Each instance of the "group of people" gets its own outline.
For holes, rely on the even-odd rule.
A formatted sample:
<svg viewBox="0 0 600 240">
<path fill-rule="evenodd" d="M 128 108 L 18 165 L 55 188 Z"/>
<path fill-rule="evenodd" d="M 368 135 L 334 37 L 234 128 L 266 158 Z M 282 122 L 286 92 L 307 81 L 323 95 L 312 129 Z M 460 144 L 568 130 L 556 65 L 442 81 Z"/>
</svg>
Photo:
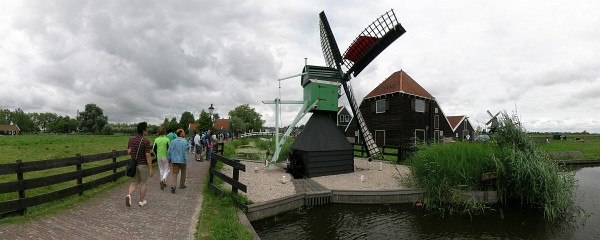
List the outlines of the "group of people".
<svg viewBox="0 0 600 240">
<path fill-rule="evenodd" d="M 145 197 L 148 177 L 153 177 L 152 160 L 152 153 L 156 154 L 160 175 L 160 187 L 162 191 L 169 185 L 172 194 L 176 193 L 177 186 L 177 179 L 180 171 L 179 189 L 186 189 L 185 183 L 187 170 L 187 155 L 191 145 L 185 137 L 185 131 L 182 129 L 178 129 L 174 132 L 170 131 L 167 135 L 165 127 L 159 127 L 158 136 L 151 147 L 149 139 L 144 137 L 148 134 L 146 121 L 137 125 L 137 134 L 129 139 L 128 146 L 128 153 L 133 161 L 137 161 L 137 168 L 136 173 L 130 184 L 128 193 L 126 197 L 126 206 L 131 207 L 131 195 L 136 191 L 138 184 L 140 187 L 139 207 L 147 204 Z M 211 160 L 210 154 L 214 146 L 214 142 L 208 130 L 205 138 L 196 133 L 194 138 L 195 150 L 196 148 L 195 159 L 202 162 L 201 154 L 203 149 L 206 150 L 206 160 Z"/>
<path fill-rule="evenodd" d="M 210 161 L 211 156 L 211 152 L 214 147 L 215 141 L 213 135 L 211 135 L 211 131 L 210 129 L 200 134 L 201 133 L 196 133 L 194 137 L 190 139 L 190 144 L 194 146 L 195 152 L 195 160 L 200 162 L 203 161 L 202 153 L 205 152 L 205 158 Z"/>
</svg>

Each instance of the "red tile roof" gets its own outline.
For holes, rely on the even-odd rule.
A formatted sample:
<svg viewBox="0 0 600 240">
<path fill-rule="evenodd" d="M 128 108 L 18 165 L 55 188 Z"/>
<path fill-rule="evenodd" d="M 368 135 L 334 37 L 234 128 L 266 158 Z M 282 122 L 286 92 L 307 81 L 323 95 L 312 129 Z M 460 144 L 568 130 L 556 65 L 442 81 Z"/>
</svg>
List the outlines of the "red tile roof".
<svg viewBox="0 0 600 240">
<path fill-rule="evenodd" d="M 196 131 L 198 127 L 199 124 L 195 123 L 189 123 L 188 128 L 188 130 L 191 130 Z"/>
<path fill-rule="evenodd" d="M 461 116 L 447 116 L 448 122 L 449 120 L 450 125 L 453 130 L 462 122 L 465 117 L 464 115 L 459 115 Z"/>
<path fill-rule="evenodd" d="M 217 129 L 222 129 L 227 130 L 228 128 L 229 119 L 216 119 L 214 122 L 214 128 Z"/>
<path fill-rule="evenodd" d="M 403 70 L 399 70 L 401 71 L 396 72 L 391 75 L 378 86 L 368 94 L 366 95 L 364 99 L 395 93 L 401 93 L 419 96 L 424 98 L 431 99 L 436 99 L 407 74 Z"/>
</svg>

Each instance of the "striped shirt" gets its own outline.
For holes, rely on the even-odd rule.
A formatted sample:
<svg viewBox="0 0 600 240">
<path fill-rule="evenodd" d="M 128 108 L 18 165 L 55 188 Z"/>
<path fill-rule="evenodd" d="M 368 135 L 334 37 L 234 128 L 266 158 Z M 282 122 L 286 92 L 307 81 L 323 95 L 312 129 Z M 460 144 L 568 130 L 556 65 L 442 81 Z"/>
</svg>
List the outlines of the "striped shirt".
<svg viewBox="0 0 600 240">
<path fill-rule="evenodd" d="M 146 153 L 150 153 L 151 148 L 149 140 L 139 135 L 135 135 L 130 138 L 128 144 L 128 148 L 130 151 L 131 158 L 137 161 L 139 165 L 148 165 L 146 157 Z M 139 154 L 137 153 L 138 151 L 138 146 L 139 148 Z M 140 139 L 141 141 L 141 146 L 140 143 Z M 137 154 L 137 159 L 136 157 Z"/>
</svg>

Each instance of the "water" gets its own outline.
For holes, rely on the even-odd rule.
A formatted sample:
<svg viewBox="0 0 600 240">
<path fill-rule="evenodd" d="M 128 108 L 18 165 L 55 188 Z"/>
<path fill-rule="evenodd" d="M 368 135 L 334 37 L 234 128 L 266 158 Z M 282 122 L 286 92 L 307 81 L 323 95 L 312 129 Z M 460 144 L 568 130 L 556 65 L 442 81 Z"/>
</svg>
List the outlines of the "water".
<svg viewBox="0 0 600 240">
<path fill-rule="evenodd" d="M 335 204 L 295 210 L 274 217 L 261 220 L 252 223 L 261 239 L 562 239 L 600 239 L 600 167 L 587 167 L 575 170 L 579 187 L 575 190 L 574 197 L 575 206 L 582 211 L 577 211 L 572 218 L 564 221 L 549 223 L 544 220 L 541 209 L 505 208 L 487 211 L 486 215 L 476 216 L 443 216 L 437 213 L 433 213 L 411 204 L 379 205 Z"/>
</svg>

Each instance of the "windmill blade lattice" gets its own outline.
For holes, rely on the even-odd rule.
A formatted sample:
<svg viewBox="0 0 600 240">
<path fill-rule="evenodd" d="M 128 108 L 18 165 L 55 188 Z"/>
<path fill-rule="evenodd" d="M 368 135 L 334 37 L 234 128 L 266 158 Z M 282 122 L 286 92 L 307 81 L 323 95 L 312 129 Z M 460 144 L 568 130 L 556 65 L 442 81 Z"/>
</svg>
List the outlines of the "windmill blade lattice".
<svg viewBox="0 0 600 240">
<path fill-rule="evenodd" d="M 406 32 L 406 31 L 398 21 L 392 9 L 382 15 L 374 21 L 359 34 L 345 52 L 343 56 L 343 65 L 346 69 L 345 74 L 349 76 L 351 74 L 355 77 L 375 58 L 386 48 L 399 37 Z"/>
<path fill-rule="evenodd" d="M 320 27 L 320 37 L 321 45 L 325 61 L 328 67 L 335 68 L 341 71 L 342 58 L 334 36 L 324 12 L 319 13 L 320 21 L 319 20 Z"/>
</svg>

